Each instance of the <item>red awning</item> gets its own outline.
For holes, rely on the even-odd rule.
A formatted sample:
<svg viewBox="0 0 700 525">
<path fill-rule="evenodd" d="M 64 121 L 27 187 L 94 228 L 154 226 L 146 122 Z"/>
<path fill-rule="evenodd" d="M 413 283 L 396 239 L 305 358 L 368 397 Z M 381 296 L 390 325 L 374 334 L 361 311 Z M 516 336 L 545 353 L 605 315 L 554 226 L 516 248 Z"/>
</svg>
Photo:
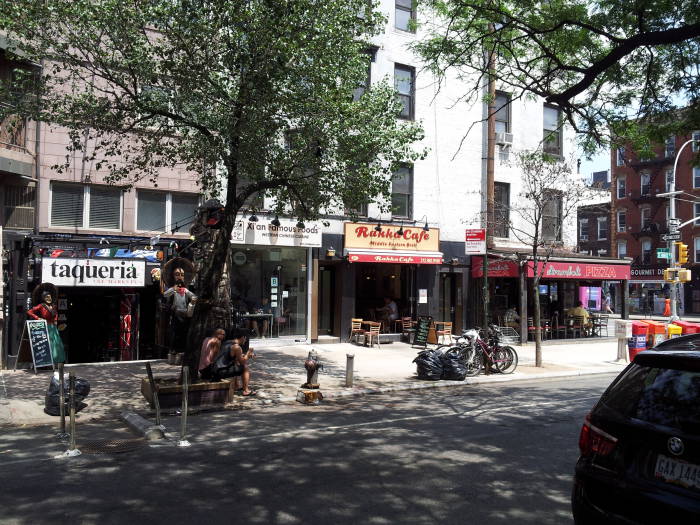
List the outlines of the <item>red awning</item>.
<svg viewBox="0 0 700 525">
<path fill-rule="evenodd" d="M 571 261 L 573 262 L 548 262 L 541 273 L 541 277 L 545 279 L 571 279 L 594 280 L 630 280 L 630 265 L 618 264 L 600 264 L 582 263 Z M 527 265 L 527 277 L 534 277 L 534 264 L 530 261 Z M 544 263 L 538 262 L 538 270 L 542 270 Z"/>
<path fill-rule="evenodd" d="M 443 263 L 443 254 L 440 252 L 419 252 L 397 251 L 363 250 L 347 250 L 348 262 L 367 262 L 380 263 L 403 264 L 422 264 L 439 265 Z"/>
<path fill-rule="evenodd" d="M 515 261 L 499 259 L 489 259 L 488 264 L 488 277 L 519 277 L 519 264 Z M 479 256 L 471 256 L 471 273 L 473 278 L 479 278 L 483 277 L 483 257 Z"/>
</svg>

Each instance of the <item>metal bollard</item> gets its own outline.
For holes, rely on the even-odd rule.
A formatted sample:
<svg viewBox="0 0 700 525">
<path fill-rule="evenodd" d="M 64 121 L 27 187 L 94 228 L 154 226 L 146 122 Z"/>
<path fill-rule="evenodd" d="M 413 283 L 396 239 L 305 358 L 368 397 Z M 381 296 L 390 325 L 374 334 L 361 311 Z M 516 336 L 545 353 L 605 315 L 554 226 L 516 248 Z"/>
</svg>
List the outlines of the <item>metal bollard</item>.
<svg viewBox="0 0 700 525">
<path fill-rule="evenodd" d="M 152 393 L 155 411 L 156 412 L 155 416 L 156 420 L 155 422 L 157 426 L 161 426 L 161 419 L 159 399 L 158 390 L 155 383 L 150 363 L 146 363 L 146 367 L 150 388 Z"/>
<path fill-rule="evenodd" d="M 76 414 L 75 397 L 75 376 L 71 371 L 69 374 L 69 411 L 70 419 L 69 423 L 70 427 L 70 434 L 69 449 L 63 454 L 66 456 L 77 456 L 81 454 L 76 445 L 76 424 L 75 418 Z"/>
<path fill-rule="evenodd" d="M 181 428 L 179 446 L 183 447 L 190 446 L 190 443 L 185 439 L 186 433 L 188 406 L 189 376 L 189 369 L 186 365 L 182 370 L 182 397 L 181 420 Z"/>
<path fill-rule="evenodd" d="M 346 354 L 346 376 L 345 387 L 353 387 L 354 371 L 354 354 Z"/>
<path fill-rule="evenodd" d="M 60 420 L 60 424 L 58 436 L 60 439 L 64 439 L 68 438 L 68 434 L 66 432 L 66 411 L 65 406 L 64 367 L 64 363 L 58 363 L 59 381 L 59 398 Z"/>
</svg>

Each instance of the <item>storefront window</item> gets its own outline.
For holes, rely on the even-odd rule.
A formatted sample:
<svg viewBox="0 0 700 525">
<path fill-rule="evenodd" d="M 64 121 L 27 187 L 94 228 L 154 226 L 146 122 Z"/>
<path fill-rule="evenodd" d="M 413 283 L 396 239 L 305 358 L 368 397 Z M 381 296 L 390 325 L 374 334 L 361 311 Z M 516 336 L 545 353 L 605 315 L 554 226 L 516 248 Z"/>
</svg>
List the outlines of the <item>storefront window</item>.
<svg viewBox="0 0 700 525">
<path fill-rule="evenodd" d="M 233 306 L 237 324 L 255 331 L 253 337 L 303 336 L 307 333 L 307 248 L 240 245 L 232 248 L 231 286 Z"/>
<path fill-rule="evenodd" d="M 630 283 L 629 288 L 630 291 L 629 306 L 631 314 L 647 314 L 662 315 L 664 310 L 666 297 L 671 295 L 668 284 L 655 282 L 641 282 L 639 283 Z"/>
</svg>

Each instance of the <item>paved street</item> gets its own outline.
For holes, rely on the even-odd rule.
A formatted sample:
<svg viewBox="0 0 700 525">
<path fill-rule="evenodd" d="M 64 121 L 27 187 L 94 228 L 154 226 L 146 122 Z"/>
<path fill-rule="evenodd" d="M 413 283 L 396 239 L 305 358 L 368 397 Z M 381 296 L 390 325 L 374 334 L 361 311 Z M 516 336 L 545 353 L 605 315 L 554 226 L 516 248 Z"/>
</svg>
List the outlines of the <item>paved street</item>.
<svg viewBox="0 0 700 525">
<path fill-rule="evenodd" d="M 542 524 L 571 523 L 568 501 L 581 421 L 614 375 L 597 375 L 585 377 L 459 387 L 448 389 L 366 396 L 326 403 L 317 407 L 284 404 L 264 409 L 207 413 L 191 417 L 188 437 L 193 446 L 180 449 L 169 443 L 120 454 L 85 454 L 78 458 L 51 459 L 65 449 L 44 426 L 7 430 L 0 439 L 0 483 L 3 487 L 1 523 L 122 523 L 147 521 L 157 523 L 523 523 Z M 107 437 L 103 421 L 100 427 L 85 425 L 78 431 L 96 437 Z M 165 420 L 173 438 L 180 421 L 176 418 Z M 126 437 L 123 431 L 114 431 L 110 437 Z"/>
</svg>

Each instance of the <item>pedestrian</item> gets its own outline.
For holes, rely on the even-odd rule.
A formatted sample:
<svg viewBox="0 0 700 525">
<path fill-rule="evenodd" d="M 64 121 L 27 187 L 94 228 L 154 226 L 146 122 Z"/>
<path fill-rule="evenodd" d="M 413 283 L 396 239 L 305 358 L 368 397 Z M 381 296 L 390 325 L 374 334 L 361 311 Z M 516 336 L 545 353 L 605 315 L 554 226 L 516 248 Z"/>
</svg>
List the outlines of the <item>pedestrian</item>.
<svg viewBox="0 0 700 525">
<path fill-rule="evenodd" d="M 225 337 L 225 331 L 221 328 L 215 328 L 212 332 L 210 337 L 205 338 L 202 345 L 201 350 L 198 370 L 201 378 L 207 381 L 213 379 L 213 368 L 214 362 L 221 350 L 221 344 Z"/>
<path fill-rule="evenodd" d="M 249 330 L 240 328 L 233 329 L 229 338 L 223 343 L 221 351 L 215 361 L 213 368 L 213 379 L 218 380 L 226 378 L 232 378 L 234 383 L 234 390 L 240 390 L 244 397 L 248 397 L 256 395 L 256 391 L 250 389 L 250 361 L 256 357 L 254 350 L 249 347 Z M 237 388 L 240 383 L 241 389 Z"/>
<path fill-rule="evenodd" d="M 611 309 L 609 296 L 603 296 L 602 303 L 602 311 L 605 313 L 610 313 L 610 314 L 614 313 L 612 309 Z"/>
</svg>

